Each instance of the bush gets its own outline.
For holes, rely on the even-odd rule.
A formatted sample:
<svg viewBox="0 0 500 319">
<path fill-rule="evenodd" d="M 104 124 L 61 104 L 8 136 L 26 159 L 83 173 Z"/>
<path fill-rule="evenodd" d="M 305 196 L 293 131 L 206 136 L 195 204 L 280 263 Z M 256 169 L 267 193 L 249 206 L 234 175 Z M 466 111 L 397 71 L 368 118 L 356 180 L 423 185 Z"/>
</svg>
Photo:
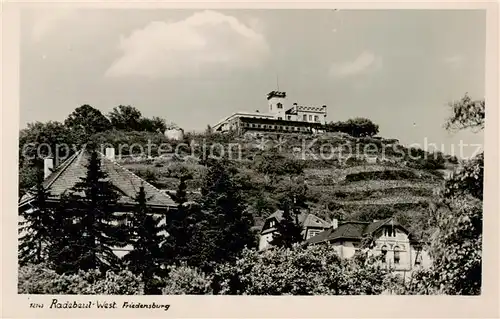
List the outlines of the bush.
<svg viewBox="0 0 500 319">
<path fill-rule="evenodd" d="M 365 294 L 379 294 L 385 289 L 383 285 L 386 271 L 378 266 L 373 260 L 361 254 L 351 259 L 346 260 L 339 257 L 331 246 L 296 246 L 291 249 L 271 249 L 260 253 L 252 250 L 245 250 L 242 256 L 235 263 L 221 265 L 216 271 L 214 277 L 214 285 L 216 293 L 221 294 L 266 295 L 342 295 Z"/>
<path fill-rule="evenodd" d="M 19 268 L 18 285 L 18 293 L 23 294 L 91 294 L 114 295 L 139 295 L 143 294 L 143 285 L 140 277 L 135 276 L 131 272 L 124 270 L 117 273 L 110 271 L 103 274 L 96 270 L 92 270 L 85 272 L 80 270 L 77 274 L 67 275 L 60 275 L 43 265 L 30 265 Z"/>
<path fill-rule="evenodd" d="M 185 265 L 179 266 L 169 266 L 169 274 L 165 281 L 166 281 L 166 285 L 163 289 L 163 295 L 198 295 L 211 294 L 212 292 L 211 286 L 212 282 L 212 277 L 207 275 L 200 270 L 196 268 L 189 267 Z"/>
</svg>

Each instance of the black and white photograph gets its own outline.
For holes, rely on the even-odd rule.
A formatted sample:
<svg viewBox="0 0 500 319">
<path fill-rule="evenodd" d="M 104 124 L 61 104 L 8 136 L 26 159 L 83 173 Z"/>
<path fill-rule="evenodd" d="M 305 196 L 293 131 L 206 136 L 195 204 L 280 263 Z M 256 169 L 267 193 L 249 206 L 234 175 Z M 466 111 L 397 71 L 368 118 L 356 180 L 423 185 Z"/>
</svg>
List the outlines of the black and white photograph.
<svg viewBox="0 0 500 319">
<path fill-rule="evenodd" d="M 159 8 L 108 8 L 53 5 L 49 7 L 25 7 L 19 11 L 19 75 L 17 295 L 147 295 L 332 296 L 359 295 L 446 295 L 481 296 L 485 282 L 483 257 L 483 205 L 485 156 L 496 156 L 485 147 L 486 116 L 494 106 L 486 98 L 487 12 L 483 9 L 365 9 L 333 8 L 315 9 Z M 129 300 L 119 308 L 166 308 L 168 304 Z M 48 298 L 44 308 L 87 308 L 97 304 L 67 304 Z"/>
</svg>

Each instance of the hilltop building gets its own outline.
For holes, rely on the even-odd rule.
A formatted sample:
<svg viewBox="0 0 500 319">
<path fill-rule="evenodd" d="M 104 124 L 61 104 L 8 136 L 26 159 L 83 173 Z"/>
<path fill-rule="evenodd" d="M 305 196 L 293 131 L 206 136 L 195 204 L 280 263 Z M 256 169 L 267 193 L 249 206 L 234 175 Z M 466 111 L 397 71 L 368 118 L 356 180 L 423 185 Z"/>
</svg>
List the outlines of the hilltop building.
<svg viewBox="0 0 500 319">
<path fill-rule="evenodd" d="M 327 106 L 325 105 L 319 107 L 315 106 L 303 106 L 293 102 L 292 106 L 287 106 L 286 92 L 276 91 L 271 91 L 267 96 L 268 106 L 267 111 L 262 113 L 259 110 L 253 113 L 249 112 L 236 112 L 225 118 L 213 126 L 213 131 L 223 132 L 233 131 L 238 133 L 237 134 L 266 132 L 285 133 L 298 133 L 307 134 L 323 132 L 326 122 L 327 110 Z"/>
</svg>

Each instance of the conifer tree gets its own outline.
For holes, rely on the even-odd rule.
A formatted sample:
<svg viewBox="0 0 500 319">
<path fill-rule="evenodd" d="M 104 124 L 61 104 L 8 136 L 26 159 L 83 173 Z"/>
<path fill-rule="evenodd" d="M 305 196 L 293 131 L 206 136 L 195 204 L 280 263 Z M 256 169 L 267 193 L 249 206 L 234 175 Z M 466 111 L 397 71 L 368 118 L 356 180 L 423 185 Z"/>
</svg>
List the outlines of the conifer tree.
<svg viewBox="0 0 500 319">
<path fill-rule="evenodd" d="M 182 174 L 180 180 L 176 193 L 172 196 L 177 205 L 176 210 L 168 212 L 166 216 L 166 230 L 169 235 L 163 248 L 166 259 L 166 263 L 171 264 L 177 264 L 184 263 L 194 266 L 200 265 L 197 257 L 199 245 L 196 244 L 196 238 L 200 237 L 195 235 L 200 230 L 199 226 L 203 219 L 199 205 L 187 205 L 187 188 L 186 181 L 192 178 L 190 175 Z"/>
<path fill-rule="evenodd" d="M 53 220 L 53 242 L 49 249 L 47 262 L 50 268 L 61 274 L 75 273 L 79 271 L 81 257 L 85 252 L 85 246 L 82 245 L 81 240 L 82 231 L 79 225 L 78 214 L 78 207 L 74 208 L 69 194 L 64 193 L 60 196 L 58 204 L 54 209 Z"/>
<path fill-rule="evenodd" d="M 237 169 L 226 159 L 220 160 L 210 159 L 207 163 L 207 172 L 203 180 L 201 190 L 203 198 L 202 201 L 202 208 L 206 213 L 206 218 L 204 228 L 205 242 L 203 247 L 204 251 L 206 265 L 209 269 L 216 263 L 232 260 L 237 257 L 245 247 L 251 248 L 256 245 L 254 236 L 251 230 L 253 223 L 252 216 L 245 209 L 241 193 L 241 187 L 238 183 L 236 177 Z"/>
<path fill-rule="evenodd" d="M 21 211 L 22 220 L 20 230 L 22 237 L 20 238 L 19 255 L 19 260 L 21 265 L 28 263 L 38 264 L 46 260 L 47 256 L 47 250 L 50 246 L 53 239 L 53 213 L 47 202 L 49 196 L 49 192 L 45 188 L 43 184 L 44 180 L 44 172 L 43 159 L 37 157 L 34 162 L 36 183 L 34 189 L 33 209 Z"/>
<path fill-rule="evenodd" d="M 294 244 L 302 241 L 302 234 L 301 236 L 302 229 L 298 223 L 297 216 L 293 216 L 293 215 L 288 204 L 285 204 L 284 210 L 282 215 L 282 219 L 277 223 L 277 233 L 273 234 L 273 238 L 270 244 L 274 246 L 290 248 Z"/>
<path fill-rule="evenodd" d="M 163 257 L 161 247 L 165 236 L 161 234 L 162 230 L 161 224 L 161 217 L 155 216 L 152 211 L 148 208 L 146 194 L 142 185 L 135 199 L 136 206 L 132 216 L 130 218 L 131 223 L 130 227 L 131 233 L 130 243 L 132 244 L 133 248 L 124 258 L 125 263 L 127 263 L 130 270 L 137 275 L 141 275 L 145 286 L 145 294 L 157 294 L 162 292 L 158 288 L 158 283 L 156 279 L 159 272 Z"/>
<path fill-rule="evenodd" d="M 68 206 L 67 210 L 74 220 L 76 230 L 75 235 L 79 237 L 75 243 L 78 247 L 77 251 L 81 252 L 76 263 L 77 268 L 84 270 L 93 269 L 97 268 L 103 270 L 107 269 L 118 264 L 118 259 L 111 247 L 124 246 L 124 239 L 116 235 L 121 233 L 117 222 L 121 219 L 114 213 L 118 199 L 118 191 L 107 179 L 107 175 L 101 168 L 101 161 L 96 152 L 91 150 L 86 170 L 87 168 L 86 176 L 81 178 L 71 189 L 68 199 Z"/>
</svg>

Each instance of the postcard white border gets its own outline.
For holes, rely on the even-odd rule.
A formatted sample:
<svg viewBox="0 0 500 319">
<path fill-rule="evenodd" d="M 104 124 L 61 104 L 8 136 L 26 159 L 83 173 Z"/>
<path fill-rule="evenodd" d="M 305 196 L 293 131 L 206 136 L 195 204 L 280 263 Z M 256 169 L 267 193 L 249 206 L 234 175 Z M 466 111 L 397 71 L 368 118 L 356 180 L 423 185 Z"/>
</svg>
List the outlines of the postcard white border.
<svg viewBox="0 0 500 319">
<path fill-rule="evenodd" d="M 206 1 L 186 2 L 89 1 L 85 2 L 67 1 L 51 1 L 50 5 L 96 8 L 149 8 L 276 9 L 454 9 L 487 9 L 486 97 L 487 111 L 485 139 L 484 245 L 483 294 L 477 297 L 447 296 L 318 296 L 310 297 L 182 296 L 54 296 L 60 300 L 107 300 L 121 302 L 126 301 L 167 303 L 171 305 L 170 311 L 140 309 L 134 310 L 120 309 L 109 311 L 95 310 L 69 310 L 29 309 L 29 302 L 50 302 L 53 296 L 33 295 L 17 295 L 17 211 L 16 207 L 18 178 L 17 171 L 19 116 L 19 8 L 48 5 L 41 1 L 26 2 L 10 2 L 2 4 L 2 153 L 0 159 L 2 170 L 2 189 L 0 196 L 2 207 L 2 317 L 8 318 L 115 317 L 126 318 L 133 317 L 218 318 L 237 317 L 294 318 L 298 317 L 373 318 L 452 318 L 499 317 L 498 298 L 499 269 L 498 256 L 499 242 L 498 193 L 498 65 L 498 2 L 449 1 L 347 2 L 286 2 L 282 1 L 228 2 L 210 2 Z"/>
</svg>

